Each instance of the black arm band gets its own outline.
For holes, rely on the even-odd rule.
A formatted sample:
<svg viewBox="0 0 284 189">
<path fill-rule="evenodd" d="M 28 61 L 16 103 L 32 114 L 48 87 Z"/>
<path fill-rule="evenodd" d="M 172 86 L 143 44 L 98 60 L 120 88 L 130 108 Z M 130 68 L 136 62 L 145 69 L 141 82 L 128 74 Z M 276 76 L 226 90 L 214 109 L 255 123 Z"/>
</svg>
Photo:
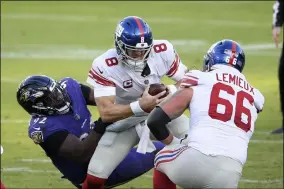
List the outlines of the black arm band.
<svg viewBox="0 0 284 189">
<path fill-rule="evenodd" d="M 92 89 L 90 87 L 83 84 L 80 84 L 81 90 L 87 104 L 89 104 L 89 97 Z"/>
<path fill-rule="evenodd" d="M 147 124 L 150 130 L 155 137 L 156 139 L 160 141 L 165 139 L 169 136 L 169 132 L 166 126 L 171 120 L 169 116 L 165 113 L 161 107 L 156 107 L 150 114 L 147 120 Z"/>
</svg>

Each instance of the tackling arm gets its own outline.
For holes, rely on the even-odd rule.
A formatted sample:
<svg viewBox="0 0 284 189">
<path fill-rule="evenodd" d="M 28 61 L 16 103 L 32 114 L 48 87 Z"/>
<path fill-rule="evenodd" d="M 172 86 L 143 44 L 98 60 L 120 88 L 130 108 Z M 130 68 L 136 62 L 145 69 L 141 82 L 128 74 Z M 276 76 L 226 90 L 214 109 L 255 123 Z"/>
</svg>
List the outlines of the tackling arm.
<svg viewBox="0 0 284 189">
<path fill-rule="evenodd" d="M 151 112 L 147 120 L 147 124 L 149 128 L 153 134 L 157 139 L 161 141 L 165 144 L 169 144 L 173 141 L 173 137 L 169 132 L 166 127 L 167 123 L 183 114 L 183 112 L 187 109 L 192 98 L 193 92 L 192 88 L 181 88 L 172 96 L 168 99 L 163 102 Z"/>
<path fill-rule="evenodd" d="M 107 96 L 95 98 L 100 115 L 103 121 L 107 123 L 118 121 L 129 117 L 133 115 L 137 117 L 145 116 L 149 114 L 146 112 L 151 112 L 156 105 L 163 101 L 163 99 L 159 98 L 164 95 L 166 91 L 162 91 L 162 92 L 154 96 L 151 96 L 148 92 L 150 85 L 148 85 L 143 94 L 141 99 L 133 102 L 127 105 L 115 104 L 115 96 Z"/>
<path fill-rule="evenodd" d="M 46 151 L 47 155 L 54 155 L 56 154 L 70 160 L 76 161 L 80 163 L 84 163 L 88 161 L 89 161 L 95 150 L 99 141 L 103 134 L 107 125 L 103 123 L 102 122 L 100 118 L 99 120 L 95 122 L 96 127 L 95 125 L 94 131 L 92 131 L 86 139 L 82 141 L 77 137 L 71 134 L 64 130 L 58 131 L 49 136 L 43 143 L 40 143 L 40 146 Z"/>
<path fill-rule="evenodd" d="M 99 113 L 103 121 L 107 123 L 112 122 L 118 121 L 119 120 L 124 119 L 133 115 L 130 105 L 127 105 L 115 104 L 115 96 L 105 96 L 96 98 L 95 97 L 99 112 Z"/>
</svg>

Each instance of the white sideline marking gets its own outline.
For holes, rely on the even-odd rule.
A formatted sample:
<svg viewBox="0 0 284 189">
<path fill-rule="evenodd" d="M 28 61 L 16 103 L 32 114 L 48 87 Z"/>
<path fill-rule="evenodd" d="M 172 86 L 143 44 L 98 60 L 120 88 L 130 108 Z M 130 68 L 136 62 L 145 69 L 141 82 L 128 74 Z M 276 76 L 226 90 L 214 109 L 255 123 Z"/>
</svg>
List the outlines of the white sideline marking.
<svg viewBox="0 0 284 189">
<path fill-rule="evenodd" d="M 60 173 L 59 171 L 47 170 L 34 170 L 27 167 L 15 167 L 13 168 L 3 168 L 2 167 L 1 172 L 22 172 L 37 173 Z"/>
<path fill-rule="evenodd" d="M 7 123 L 11 124 L 9 123 L 14 124 L 18 124 L 27 123 L 28 125 L 29 121 L 30 120 L 1 120 L 1 123 Z"/>
<path fill-rule="evenodd" d="M 243 50 L 263 50 L 270 49 L 274 49 L 276 48 L 274 43 L 263 43 L 261 44 L 251 44 L 243 45 L 241 46 L 245 49 Z"/>
<path fill-rule="evenodd" d="M 3 168 L 2 167 L 1 172 L 20 172 L 37 173 L 57 173 L 62 174 L 58 171 L 48 170 L 37 170 L 31 169 L 27 167 L 15 167 L 13 168 Z M 271 180 L 257 180 L 245 179 L 241 179 L 240 182 L 247 183 L 253 183 L 266 184 L 279 183 L 283 183 L 283 180 L 279 179 Z M 145 174 L 147 175 L 142 175 L 143 177 L 148 178 L 152 178 L 152 175 Z"/>
<path fill-rule="evenodd" d="M 283 140 L 256 140 L 252 139 L 251 141 L 250 139 L 250 143 L 252 143 L 259 144 L 257 143 L 264 144 L 283 144 Z"/>
<path fill-rule="evenodd" d="M 208 45 L 208 42 L 207 42 L 203 40 L 168 40 L 175 46 L 201 46 Z"/>
<path fill-rule="evenodd" d="M 87 60 L 91 61 L 96 57 L 100 55 L 105 52 L 104 50 L 100 49 L 91 49 L 76 47 L 78 48 L 70 47 L 61 47 L 60 45 L 56 46 L 53 47 L 55 48 L 46 47 L 42 47 L 44 46 L 40 45 L 37 47 L 26 45 L 28 46 L 18 49 L 20 50 L 16 49 L 13 51 L 8 51 L 8 52 L 2 49 L 1 55 L 1 59 L 11 59 L 9 58 L 16 59 L 54 59 L 75 60 Z"/>
<path fill-rule="evenodd" d="M 26 20 L 36 20 L 53 21 L 61 22 L 59 21 L 84 22 L 106 22 L 117 23 L 121 20 L 118 18 L 107 18 L 101 19 L 96 16 L 92 16 L 72 15 L 44 14 L 16 13 L 6 13 L 1 15 L 1 19 L 3 20 L 7 19 Z M 152 23 L 156 23 L 160 24 L 165 23 L 180 23 L 189 24 L 200 23 L 213 25 L 238 26 L 242 27 L 255 26 L 267 26 L 268 23 L 253 22 L 245 21 L 222 20 L 196 20 L 180 18 L 176 17 L 176 18 L 172 17 L 166 18 L 167 17 L 159 18 L 148 18 L 146 17 L 144 18 L 147 22 Z"/>
<path fill-rule="evenodd" d="M 8 83 L 17 83 L 20 84 L 18 83 L 22 81 L 18 79 L 17 79 L 2 77 L 1 78 L 1 82 Z"/>
<path fill-rule="evenodd" d="M 21 159 L 22 162 L 27 162 L 42 163 L 49 163 L 52 161 L 49 159 Z"/>
<path fill-rule="evenodd" d="M 2 14 L 1 17 L 3 19 L 11 19 L 28 20 L 32 20 L 30 19 L 36 20 L 55 21 L 66 21 L 83 22 L 90 22 L 99 21 L 99 19 L 95 16 L 85 16 L 67 15 L 49 14 L 35 14 L 17 13 L 16 14 L 10 13 L 5 13 L 7 14 Z"/>
<path fill-rule="evenodd" d="M 240 182 L 247 183 L 253 183 L 266 184 L 281 183 L 283 183 L 283 180 L 279 179 L 271 180 L 255 180 L 245 179 L 241 179 Z"/>
<path fill-rule="evenodd" d="M 1 59 L 53 59 L 76 60 L 87 60 L 92 61 L 96 57 L 100 55 L 106 51 L 106 49 L 93 49 L 87 48 L 83 46 L 65 45 L 43 44 L 27 44 L 9 45 L 1 44 Z M 170 40 L 175 47 L 177 47 L 179 52 L 188 53 L 201 52 L 205 53 L 209 47 L 209 43 L 203 40 Z M 274 43 L 258 43 L 256 44 L 243 44 L 242 46 L 245 51 L 247 55 L 270 56 L 280 56 L 280 52 L 274 51 L 266 51 L 264 50 L 275 49 Z M 11 48 L 14 50 L 5 50 L 5 48 Z"/>
</svg>

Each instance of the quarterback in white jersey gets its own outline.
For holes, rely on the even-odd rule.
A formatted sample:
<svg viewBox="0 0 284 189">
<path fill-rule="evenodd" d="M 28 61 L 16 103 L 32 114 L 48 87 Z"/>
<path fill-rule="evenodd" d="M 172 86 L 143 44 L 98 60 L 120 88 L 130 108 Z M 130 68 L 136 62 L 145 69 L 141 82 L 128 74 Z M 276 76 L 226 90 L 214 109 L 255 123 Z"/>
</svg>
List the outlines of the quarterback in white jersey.
<svg viewBox="0 0 284 189">
<path fill-rule="evenodd" d="M 148 95 L 149 84 L 160 83 L 163 76 L 167 76 L 178 83 L 170 87 L 174 92 L 181 81 L 184 75 L 189 70 L 182 63 L 172 44 L 166 40 L 153 40 L 150 27 L 140 17 L 131 16 L 125 18 L 118 24 L 115 34 L 115 49 L 110 49 L 94 60 L 86 81 L 94 87 L 95 99 L 101 117 L 104 122 L 113 122 L 125 120 L 126 128 L 118 128 L 112 127 L 113 130 L 107 130 L 101 139 L 91 160 L 88 169 L 88 176 L 84 183 L 83 188 L 101 188 L 108 177 L 115 168 L 125 157 L 130 149 L 139 142 L 139 139 L 142 135 L 134 125 L 142 127 L 139 122 L 146 119 L 150 111 L 165 99 L 159 99 L 165 94 L 165 90 L 155 96 Z M 187 124 L 189 120 L 185 115 L 181 115 L 166 126 L 176 138 L 183 138 L 188 132 L 188 128 Z M 178 124 L 181 127 L 174 127 Z M 148 128 L 144 126 L 142 130 Z"/>
<path fill-rule="evenodd" d="M 250 85 L 243 74 L 241 73 L 245 64 L 245 55 L 239 44 L 231 40 L 223 40 L 212 45 L 204 58 L 204 67 L 203 71 L 193 70 L 185 74 L 179 90 L 168 99 L 163 102 L 150 113 L 147 122 L 149 128 L 157 139 L 164 142 L 167 146 L 157 154 L 155 159 L 154 184 L 154 188 L 175 188 L 174 183 L 184 188 L 237 188 L 241 176 L 243 165 L 246 163 L 248 144 L 253 133 L 258 114 L 262 111 L 264 103 L 264 98 L 260 91 Z M 183 113 L 187 108 L 190 112 L 190 117 L 188 138 L 188 142 L 182 142 L 171 135 L 164 126 L 170 121 Z"/>
</svg>

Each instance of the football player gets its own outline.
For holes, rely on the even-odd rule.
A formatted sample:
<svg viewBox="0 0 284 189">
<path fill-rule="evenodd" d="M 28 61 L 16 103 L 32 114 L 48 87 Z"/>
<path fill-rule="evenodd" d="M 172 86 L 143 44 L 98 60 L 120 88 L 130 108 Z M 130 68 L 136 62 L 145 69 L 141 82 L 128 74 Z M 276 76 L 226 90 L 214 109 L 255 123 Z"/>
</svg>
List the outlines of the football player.
<svg viewBox="0 0 284 189">
<path fill-rule="evenodd" d="M 154 96 L 148 95 L 149 84 L 156 83 L 160 83 L 163 76 L 166 76 L 178 83 L 169 87 L 173 93 L 179 84 L 184 75 L 188 70 L 186 66 L 182 63 L 179 56 L 170 42 L 166 40 L 154 40 L 151 29 L 147 23 L 141 18 L 134 16 L 129 16 L 120 21 L 116 28 L 114 36 L 115 48 L 110 49 L 95 59 L 88 74 L 87 83 L 94 87 L 95 98 L 100 115 L 104 122 L 113 122 L 131 117 L 137 118 L 147 115 L 158 104 L 163 100 L 159 98 L 164 95 L 165 91 Z M 117 133 L 106 131 L 98 145 L 89 165 L 87 178 L 84 184 L 83 188 L 101 188 L 111 173 L 115 168 L 124 158 L 132 147 L 138 143 L 139 139 L 139 135 L 134 126 L 126 130 Z M 187 123 L 189 119 L 184 115 L 182 115 L 167 125 L 170 131 L 178 138 L 183 138 L 188 131 Z M 181 127 L 172 127 L 177 124 Z"/>
<path fill-rule="evenodd" d="M 203 71 L 193 70 L 186 73 L 178 91 L 167 100 L 163 102 L 152 111 L 149 116 L 147 122 L 149 128 L 157 139 L 168 145 L 156 155 L 153 182 L 155 189 L 165 188 L 169 189 L 176 188 L 175 183 L 183 188 L 237 188 L 247 156 L 248 143 L 254 131 L 255 122 L 264 105 L 264 98 L 260 91 L 249 84 L 246 78 L 242 73 L 245 63 L 245 56 L 244 52 L 239 44 L 232 40 L 222 40 L 212 45 L 204 58 L 204 66 Z M 165 126 L 169 122 L 182 114 L 188 108 L 190 112 L 189 132 L 188 137 L 189 141 L 184 145 L 179 143 L 185 143 L 177 139 L 170 134 Z"/>
<path fill-rule="evenodd" d="M 85 178 L 90 158 L 95 150 L 98 142 L 105 131 L 107 125 L 99 119 L 93 123 L 87 105 L 95 105 L 93 90 L 89 87 L 79 83 L 75 80 L 71 78 L 64 78 L 58 82 L 47 76 L 35 76 L 28 77 L 20 83 L 17 93 L 17 100 L 24 110 L 31 115 L 28 131 L 29 137 L 45 151 L 47 156 L 51 159 L 55 167 L 74 185 L 79 189 Z M 109 188 L 125 183 L 139 176 L 153 168 L 153 162 L 156 151 L 151 153 L 143 154 L 137 153 L 136 149 L 132 149 L 121 163 L 112 173 L 106 183 L 106 187 Z M 164 145 L 156 141 L 155 146 L 157 150 L 162 149 Z M 107 153 L 105 156 L 109 156 Z"/>
</svg>

